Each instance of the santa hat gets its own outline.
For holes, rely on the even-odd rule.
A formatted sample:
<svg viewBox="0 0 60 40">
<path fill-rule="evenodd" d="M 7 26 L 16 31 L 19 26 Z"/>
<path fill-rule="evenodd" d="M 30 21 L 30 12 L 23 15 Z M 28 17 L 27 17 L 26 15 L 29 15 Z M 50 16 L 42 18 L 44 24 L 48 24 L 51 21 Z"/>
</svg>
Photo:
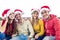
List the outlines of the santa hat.
<svg viewBox="0 0 60 40">
<path fill-rule="evenodd" d="M 13 12 L 9 9 L 7 9 L 3 11 L 2 15 L 2 19 L 3 19 L 9 16 L 10 12 L 11 13 Z"/>
<path fill-rule="evenodd" d="M 4 10 L 2 14 L 2 20 L 3 18 L 2 23 L 1 27 L 2 26 L 3 26 L 6 20 L 4 18 L 8 17 L 10 13 L 11 13 L 13 12 L 9 9 L 5 9 L 7 10 Z"/>
<path fill-rule="evenodd" d="M 31 13 L 33 13 L 35 11 L 40 12 L 40 10 L 38 9 L 31 9 Z"/>
<path fill-rule="evenodd" d="M 19 14 L 24 14 L 22 10 L 18 9 L 15 9 L 14 11 L 15 15 L 21 13 Z"/>
<path fill-rule="evenodd" d="M 50 10 L 49 6 L 43 6 L 40 8 L 40 12 L 42 12 L 44 10 L 50 11 Z"/>
</svg>

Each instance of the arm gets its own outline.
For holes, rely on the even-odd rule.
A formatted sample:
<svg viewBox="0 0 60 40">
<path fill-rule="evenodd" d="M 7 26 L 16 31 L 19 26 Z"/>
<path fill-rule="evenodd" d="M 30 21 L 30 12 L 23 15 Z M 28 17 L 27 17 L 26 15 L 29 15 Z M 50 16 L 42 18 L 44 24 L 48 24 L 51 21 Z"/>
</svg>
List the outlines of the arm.
<svg viewBox="0 0 60 40">
<path fill-rule="evenodd" d="M 38 32 L 37 36 L 42 36 L 44 33 L 44 28 L 43 21 L 41 19 L 39 22 L 40 26 L 40 30 L 41 29 L 39 33 Z"/>
<path fill-rule="evenodd" d="M 5 32 L 6 27 L 8 20 L 8 18 L 6 18 L 2 20 L 1 31 L 1 32 Z"/>
<path fill-rule="evenodd" d="M 0 33 L 1 31 L 1 27 L 2 23 L 1 25 L 2 22 L 0 20 Z"/>
<path fill-rule="evenodd" d="M 56 18 L 54 20 L 54 24 L 55 32 L 56 36 L 55 34 L 55 40 L 60 40 L 60 22 L 58 18 Z"/>
<path fill-rule="evenodd" d="M 1 27 L 1 32 L 5 32 L 6 27 L 7 23 L 7 21 L 5 21 L 5 22 Z M 2 20 L 2 22 L 3 22 L 3 21 Z"/>
<path fill-rule="evenodd" d="M 30 33 L 29 38 L 32 38 L 34 34 L 33 28 L 29 20 L 28 21 L 28 26 Z"/>
</svg>

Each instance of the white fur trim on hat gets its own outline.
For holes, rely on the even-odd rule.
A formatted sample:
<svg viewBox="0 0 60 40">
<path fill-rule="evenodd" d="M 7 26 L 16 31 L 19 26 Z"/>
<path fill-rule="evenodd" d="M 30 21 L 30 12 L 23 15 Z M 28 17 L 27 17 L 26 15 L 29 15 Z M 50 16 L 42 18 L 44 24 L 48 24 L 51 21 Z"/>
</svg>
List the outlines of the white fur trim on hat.
<svg viewBox="0 0 60 40">
<path fill-rule="evenodd" d="M 4 18 L 2 15 L 2 19 L 6 18 L 7 16 L 5 13 Z"/>
<path fill-rule="evenodd" d="M 36 10 L 31 10 L 31 14 L 32 13 L 35 11 L 40 12 L 39 9 L 34 9 Z"/>
<path fill-rule="evenodd" d="M 50 11 L 50 9 L 46 8 L 42 8 L 41 10 L 40 8 L 40 13 L 44 10 Z"/>
<path fill-rule="evenodd" d="M 9 16 L 9 14 L 13 12 L 14 11 L 9 10 L 3 17 L 2 15 L 2 19 L 3 19 Z"/>
<path fill-rule="evenodd" d="M 14 12 L 10 10 L 7 12 L 7 17 L 8 17 L 10 13 Z"/>
<path fill-rule="evenodd" d="M 20 13 L 21 14 L 25 14 L 23 12 L 17 11 L 16 10 L 15 15 Z"/>
</svg>

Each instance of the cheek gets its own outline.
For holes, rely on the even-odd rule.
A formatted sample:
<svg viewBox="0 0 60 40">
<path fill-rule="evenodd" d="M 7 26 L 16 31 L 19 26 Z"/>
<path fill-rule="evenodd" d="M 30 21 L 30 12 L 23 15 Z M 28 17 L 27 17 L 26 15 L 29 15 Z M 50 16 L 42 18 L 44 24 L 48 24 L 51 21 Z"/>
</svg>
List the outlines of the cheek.
<svg viewBox="0 0 60 40">
<path fill-rule="evenodd" d="M 11 19 L 11 16 L 8 17 Z"/>
<path fill-rule="evenodd" d="M 19 14 L 18 16 L 17 14 L 16 18 L 20 18 Z"/>
<path fill-rule="evenodd" d="M 9 17 L 10 19 L 14 19 L 15 18 L 14 14 L 13 17 L 11 14 Z"/>
<path fill-rule="evenodd" d="M 34 15 L 31 16 L 34 17 Z"/>
<path fill-rule="evenodd" d="M 10 16 L 13 18 L 15 18 L 15 15 Z"/>
<path fill-rule="evenodd" d="M 13 17 L 15 17 L 15 14 L 12 14 Z"/>
<path fill-rule="evenodd" d="M 41 15 L 44 17 L 48 15 L 45 13 Z"/>
<path fill-rule="evenodd" d="M 37 17 L 39 16 L 38 14 Z"/>
</svg>

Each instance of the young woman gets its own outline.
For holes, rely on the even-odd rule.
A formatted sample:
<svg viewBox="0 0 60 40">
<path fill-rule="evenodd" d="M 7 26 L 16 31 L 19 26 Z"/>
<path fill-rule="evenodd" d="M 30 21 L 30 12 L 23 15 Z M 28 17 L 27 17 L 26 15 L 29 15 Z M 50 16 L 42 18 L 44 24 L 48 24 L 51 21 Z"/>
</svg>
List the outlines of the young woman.
<svg viewBox="0 0 60 40">
<path fill-rule="evenodd" d="M 15 16 L 17 23 L 16 21 L 17 24 L 18 34 L 14 37 L 10 40 L 29 40 L 33 37 L 34 33 L 32 26 L 29 20 L 24 20 L 21 16 L 23 12 L 21 10 L 17 9 L 14 11 L 16 15 Z"/>
<path fill-rule="evenodd" d="M 36 10 L 35 9 L 31 10 L 32 12 L 32 17 L 30 21 L 31 21 L 34 31 L 35 35 L 34 36 L 35 40 L 42 40 L 44 36 L 44 27 L 43 22 L 40 18 L 39 20 L 39 10 L 37 8 Z"/>
<path fill-rule="evenodd" d="M 4 12 L 2 14 L 2 15 L 4 19 L 2 21 L 2 26 L 1 24 L 2 28 L 1 27 L 2 31 L 5 35 L 6 40 L 10 40 L 12 36 L 12 33 L 13 35 L 16 31 L 16 26 L 15 28 L 16 25 L 14 20 L 15 16 L 15 14 L 9 9 L 8 9 L 4 10 Z"/>
</svg>

